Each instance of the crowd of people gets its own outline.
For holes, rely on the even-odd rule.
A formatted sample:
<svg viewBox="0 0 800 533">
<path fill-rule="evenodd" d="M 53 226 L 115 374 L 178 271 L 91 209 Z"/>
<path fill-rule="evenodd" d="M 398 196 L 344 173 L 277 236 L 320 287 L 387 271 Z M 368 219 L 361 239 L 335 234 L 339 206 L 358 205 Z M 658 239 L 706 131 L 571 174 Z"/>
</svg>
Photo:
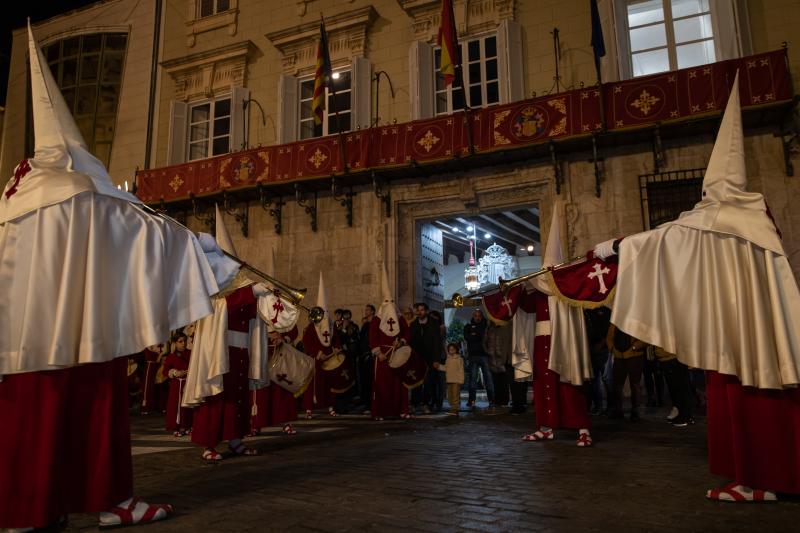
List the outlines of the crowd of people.
<svg viewBox="0 0 800 533">
<path fill-rule="evenodd" d="M 404 310 L 401 317 L 409 332 L 409 345 L 425 362 L 425 376 L 419 385 L 408 390 L 408 410 L 398 414 L 403 418 L 443 412 L 450 416 L 459 416 L 463 405 L 469 410 L 477 409 L 477 391 L 483 389 L 490 410 L 505 408 L 513 415 L 527 411 L 530 379 L 515 380 L 512 364 L 512 323 L 501 324 L 488 319 L 482 309 L 473 309 L 470 322 L 463 327 L 463 335 L 451 342 L 447 341 L 447 330 L 441 313 L 421 302 Z M 665 387 L 672 408 L 665 417 L 675 428 L 695 424 L 691 410 L 705 405 L 703 372 L 695 373 L 672 354 L 627 335 L 609 322 L 610 309 L 601 307 L 584 311 L 594 374 L 584 385 L 588 412 L 592 415 L 618 419 L 624 418 L 624 405 L 629 394 L 629 419 L 638 422 L 642 407 L 659 408 L 665 404 Z M 346 366 L 354 370 L 352 380 L 339 390 L 323 377 L 327 371 L 319 365 L 311 384 L 294 402 L 294 410 L 309 420 L 321 412 L 333 417 L 343 414 L 372 415 L 376 357 L 370 345 L 370 328 L 377 315 L 375 305 L 367 304 L 359 321 L 354 321 L 351 309 L 335 309 L 332 318 L 335 352 L 344 355 Z M 142 415 L 160 413 L 165 415 L 164 428 L 176 437 L 191 436 L 194 409 L 180 405 L 188 371 L 195 326 L 191 325 L 176 332 L 168 342 L 150 347 L 128 358 L 130 405 Z M 262 392 L 250 382 L 248 437 L 258 435 L 270 420 L 259 408 Z M 282 338 L 301 352 L 314 340 L 305 335 Z M 297 418 L 289 407 L 289 414 L 278 418 L 285 434 L 297 433 L 291 422 Z M 647 392 L 643 403 L 642 389 Z M 467 401 L 462 403 L 462 391 Z"/>
</svg>

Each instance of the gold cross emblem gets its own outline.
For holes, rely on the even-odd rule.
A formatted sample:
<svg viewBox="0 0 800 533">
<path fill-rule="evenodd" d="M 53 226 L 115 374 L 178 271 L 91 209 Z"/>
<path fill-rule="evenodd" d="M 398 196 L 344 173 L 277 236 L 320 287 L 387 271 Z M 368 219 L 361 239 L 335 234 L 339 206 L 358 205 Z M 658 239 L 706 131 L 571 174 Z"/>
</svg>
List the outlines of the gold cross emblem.
<svg viewBox="0 0 800 533">
<path fill-rule="evenodd" d="M 643 115 L 648 115 L 656 103 L 660 101 L 660 98 L 657 97 L 650 94 L 647 90 L 643 90 L 638 99 L 631 103 L 631 106 L 636 108 L 640 110 Z"/>
<path fill-rule="evenodd" d="M 181 177 L 176 174 L 169 183 L 169 186 L 174 190 L 172 191 L 177 192 L 179 188 L 183 185 L 184 181 Z"/>
<path fill-rule="evenodd" d="M 316 169 L 319 169 L 322 164 L 329 157 L 323 153 L 318 147 L 316 150 L 308 160 L 309 162 L 313 164 Z"/>
<path fill-rule="evenodd" d="M 417 141 L 417 143 L 424 148 L 426 152 L 430 152 L 433 147 L 441 140 L 433 134 L 431 130 L 428 130 L 424 136 Z"/>
</svg>

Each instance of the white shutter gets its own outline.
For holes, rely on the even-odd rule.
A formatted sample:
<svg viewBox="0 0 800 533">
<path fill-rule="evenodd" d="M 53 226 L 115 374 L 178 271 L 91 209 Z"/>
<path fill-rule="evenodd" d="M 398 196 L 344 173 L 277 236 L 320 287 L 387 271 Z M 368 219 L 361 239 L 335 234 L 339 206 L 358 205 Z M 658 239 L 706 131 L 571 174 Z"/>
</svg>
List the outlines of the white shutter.
<svg viewBox="0 0 800 533">
<path fill-rule="evenodd" d="M 352 78 L 352 115 L 351 130 L 355 130 L 359 126 L 363 129 L 369 127 L 372 121 L 371 111 L 372 109 L 372 97 L 371 86 L 372 66 L 369 60 L 363 57 L 354 57 L 352 63 L 352 67 L 353 73 Z"/>
<path fill-rule="evenodd" d="M 231 97 L 231 141 L 230 152 L 236 152 L 246 148 L 244 145 L 246 139 L 249 143 L 249 137 L 247 128 L 249 127 L 248 112 L 244 107 L 248 104 L 249 94 L 249 89 L 242 87 L 233 87 Z"/>
<path fill-rule="evenodd" d="M 410 64 L 411 120 L 434 117 L 434 83 L 433 48 L 430 44 L 420 41 L 415 41 L 410 48 Z"/>
<path fill-rule="evenodd" d="M 188 104 L 178 101 L 172 100 L 170 110 L 170 124 L 168 138 L 168 164 L 173 165 L 185 162 L 187 149 L 186 142 Z"/>
<path fill-rule="evenodd" d="M 608 36 L 604 35 L 607 54 L 609 49 L 609 42 L 613 39 L 616 46 L 616 57 L 618 77 L 621 80 L 633 78 L 633 72 L 631 62 L 631 53 L 628 33 L 627 10 L 625 0 L 607 0 L 611 5 L 613 17 L 614 33 Z M 603 21 L 604 13 L 607 11 L 603 4 L 598 4 L 604 31 L 605 32 L 606 27 Z M 604 77 L 607 71 L 601 67 L 601 72 Z M 613 58 L 607 57 L 609 61 Z"/>
<path fill-rule="evenodd" d="M 749 40 L 749 35 L 742 35 L 750 31 L 742 32 L 742 29 L 749 30 L 749 25 L 744 16 L 744 28 L 741 28 L 739 22 L 742 20 L 737 12 L 737 0 L 710 0 L 710 6 L 717 61 L 737 58 L 742 56 L 743 47 L 742 43 Z"/>
<path fill-rule="evenodd" d="M 297 134 L 299 123 L 299 98 L 298 91 L 299 85 L 297 77 L 286 75 L 281 75 L 279 82 L 278 97 L 279 110 L 278 131 L 278 143 L 283 144 L 295 141 L 299 138 Z"/>
<path fill-rule="evenodd" d="M 521 25 L 513 20 L 504 19 L 498 29 L 497 41 L 500 87 L 500 104 L 522 100 L 525 94 L 524 87 L 523 62 L 522 52 L 523 42 Z"/>
</svg>

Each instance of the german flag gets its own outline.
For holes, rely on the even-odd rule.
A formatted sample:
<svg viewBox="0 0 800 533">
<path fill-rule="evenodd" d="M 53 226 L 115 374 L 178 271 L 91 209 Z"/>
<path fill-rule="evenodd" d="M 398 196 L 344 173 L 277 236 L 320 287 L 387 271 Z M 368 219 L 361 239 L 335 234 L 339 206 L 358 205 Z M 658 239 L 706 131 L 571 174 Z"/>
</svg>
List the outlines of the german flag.
<svg viewBox="0 0 800 533">
<path fill-rule="evenodd" d="M 323 122 L 324 111 L 326 103 L 325 92 L 326 87 L 331 87 L 332 79 L 332 70 L 329 52 L 327 35 L 325 28 L 324 21 L 320 22 L 320 39 L 318 44 L 314 85 L 314 90 L 312 104 L 312 111 L 314 115 L 314 120 L 316 125 L 321 125 Z"/>
<path fill-rule="evenodd" d="M 456 78 L 456 67 L 460 62 L 460 56 L 456 30 L 454 13 L 452 0 L 442 0 L 441 21 L 437 39 L 437 43 L 441 48 L 440 71 L 444 78 L 446 87 L 452 84 Z"/>
</svg>

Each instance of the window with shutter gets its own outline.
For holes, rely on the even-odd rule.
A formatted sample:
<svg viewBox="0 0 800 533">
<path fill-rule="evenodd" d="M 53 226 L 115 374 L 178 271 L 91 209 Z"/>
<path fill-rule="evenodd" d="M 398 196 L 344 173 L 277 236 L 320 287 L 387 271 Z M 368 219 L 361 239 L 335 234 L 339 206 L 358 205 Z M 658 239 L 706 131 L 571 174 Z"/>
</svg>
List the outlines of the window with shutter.
<svg viewBox="0 0 800 533">
<path fill-rule="evenodd" d="M 353 73 L 351 68 L 333 70 L 333 91 L 327 88 L 325 90 L 325 97 L 326 103 L 324 111 L 322 124 L 315 124 L 312 104 L 314 87 L 314 77 L 309 77 L 299 81 L 300 93 L 295 105 L 299 105 L 299 139 L 305 139 L 318 137 L 351 130 L 353 122 Z"/>
<path fill-rule="evenodd" d="M 464 82 L 467 88 L 466 96 L 468 105 L 473 108 L 484 107 L 500 103 L 500 90 L 498 52 L 498 39 L 496 35 L 468 39 L 460 43 L 461 47 L 462 66 L 465 70 Z M 464 108 L 464 95 L 461 87 L 455 88 L 456 83 L 445 87 L 444 78 L 439 71 L 441 50 L 438 46 L 434 51 L 435 103 L 435 115 L 448 114 Z M 460 76 L 460 68 L 456 67 L 456 76 Z"/>
</svg>

